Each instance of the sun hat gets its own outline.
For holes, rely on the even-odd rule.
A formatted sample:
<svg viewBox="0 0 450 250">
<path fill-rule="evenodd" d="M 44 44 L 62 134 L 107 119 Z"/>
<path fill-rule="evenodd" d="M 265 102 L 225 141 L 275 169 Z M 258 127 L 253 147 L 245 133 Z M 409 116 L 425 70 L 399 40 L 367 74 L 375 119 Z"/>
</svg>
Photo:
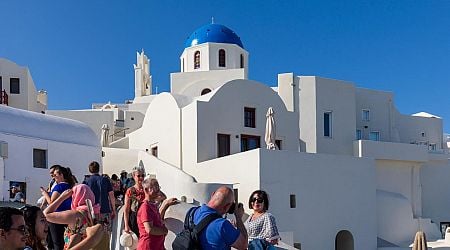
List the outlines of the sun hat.
<svg viewBox="0 0 450 250">
<path fill-rule="evenodd" d="M 138 242 L 138 238 L 136 234 L 134 232 L 130 231 L 130 233 L 125 232 L 124 231 L 120 237 L 120 245 L 124 247 L 128 250 L 134 250 L 137 248 Z"/>
</svg>

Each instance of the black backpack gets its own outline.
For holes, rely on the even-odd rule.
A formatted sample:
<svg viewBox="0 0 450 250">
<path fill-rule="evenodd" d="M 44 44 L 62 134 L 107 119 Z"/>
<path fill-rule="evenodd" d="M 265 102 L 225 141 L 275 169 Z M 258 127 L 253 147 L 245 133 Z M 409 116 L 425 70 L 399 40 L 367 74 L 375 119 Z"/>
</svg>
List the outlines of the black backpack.
<svg viewBox="0 0 450 250">
<path fill-rule="evenodd" d="M 188 210 L 185 218 L 184 225 L 184 230 L 179 233 L 176 237 L 172 244 L 172 250 L 200 250 L 201 246 L 199 240 L 199 235 L 206 226 L 208 226 L 212 221 L 221 217 L 219 214 L 215 213 L 208 215 L 204 218 L 196 225 L 194 224 L 193 219 L 195 211 L 200 207 L 193 207 Z"/>
</svg>

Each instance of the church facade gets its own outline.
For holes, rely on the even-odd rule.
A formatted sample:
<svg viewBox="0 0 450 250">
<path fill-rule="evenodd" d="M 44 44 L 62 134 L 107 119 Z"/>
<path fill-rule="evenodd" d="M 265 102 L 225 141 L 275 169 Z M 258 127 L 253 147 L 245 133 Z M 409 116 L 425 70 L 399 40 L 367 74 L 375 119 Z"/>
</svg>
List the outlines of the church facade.
<svg viewBox="0 0 450 250">
<path fill-rule="evenodd" d="M 448 145 L 443 134 L 443 120 L 437 116 L 426 113 L 402 115 L 395 106 L 393 92 L 363 89 L 350 82 L 313 76 L 299 76 L 292 73 L 278 74 L 278 87 L 271 88 L 265 84 L 248 79 L 249 55 L 237 34 L 227 27 L 219 24 L 208 24 L 194 31 L 185 43 L 185 47 L 180 57 L 180 72 L 171 74 L 171 92 L 156 94 L 152 93 L 152 79 L 149 59 L 144 52 L 138 53 L 135 66 L 135 100 L 122 104 L 95 104 L 91 110 L 65 111 L 47 111 L 48 114 L 79 120 L 90 126 L 102 142 L 104 172 L 110 174 L 131 169 L 133 165 L 143 165 L 151 175 L 156 176 L 168 196 L 186 197 L 188 201 L 199 204 L 207 201 L 211 192 L 220 184 L 227 184 L 233 187 L 238 201 L 246 204 L 252 191 L 262 189 L 270 193 L 270 212 L 275 215 L 284 242 L 306 249 L 380 249 L 389 247 L 401 249 L 410 245 L 417 230 L 423 230 L 430 241 L 438 241 L 444 228 L 450 224 L 450 199 L 450 184 L 445 178 L 450 175 Z M 277 150 L 267 150 L 265 140 L 268 108 L 273 109 L 276 128 L 275 142 Z M 105 138 L 106 127 L 110 131 Z"/>
</svg>

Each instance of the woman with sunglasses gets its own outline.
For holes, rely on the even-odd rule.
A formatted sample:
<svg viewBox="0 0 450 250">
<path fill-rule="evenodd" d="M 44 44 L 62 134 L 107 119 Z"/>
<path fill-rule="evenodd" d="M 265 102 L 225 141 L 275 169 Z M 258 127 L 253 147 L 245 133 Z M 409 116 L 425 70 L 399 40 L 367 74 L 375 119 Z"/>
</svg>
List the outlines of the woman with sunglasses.
<svg viewBox="0 0 450 250">
<path fill-rule="evenodd" d="M 48 224 L 46 219 L 43 213 L 39 207 L 35 206 L 26 206 L 21 209 L 23 214 L 26 225 L 28 229 L 28 233 L 26 243 L 27 247 L 24 250 L 46 250 L 46 241 L 48 233 Z"/>
<path fill-rule="evenodd" d="M 125 200 L 124 204 L 125 208 L 124 213 L 124 231 L 127 233 L 134 232 L 139 238 L 139 229 L 137 223 L 137 212 L 140 206 L 143 202 L 145 198 L 145 194 L 144 189 L 142 184 L 145 177 L 145 169 L 140 166 L 138 167 L 134 167 L 132 171 L 133 178 L 135 183 L 133 187 L 128 188 L 125 194 Z"/>
<path fill-rule="evenodd" d="M 251 195 L 249 199 L 249 208 L 253 210 L 253 214 L 250 215 L 244 224 L 247 230 L 249 243 L 248 248 L 249 250 L 258 249 L 268 249 L 272 247 L 277 244 L 280 238 L 276 224 L 275 217 L 271 213 L 267 212 L 269 205 L 269 201 L 268 196 L 266 192 L 261 190 L 255 190 Z"/>
</svg>

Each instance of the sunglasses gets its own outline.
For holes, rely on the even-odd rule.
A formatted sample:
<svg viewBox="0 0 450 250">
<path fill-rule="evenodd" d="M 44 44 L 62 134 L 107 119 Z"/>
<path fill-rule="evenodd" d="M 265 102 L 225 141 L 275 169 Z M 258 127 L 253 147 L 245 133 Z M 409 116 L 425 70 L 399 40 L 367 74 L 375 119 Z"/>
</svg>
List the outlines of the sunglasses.
<svg viewBox="0 0 450 250">
<path fill-rule="evenodd" d="M 8 230 L 13 230 L 18 231 L 24 235 L 28 234 L 28 230 L 27 230 L 26 226 L 20 226 L 17 228 L 12 228 L 12 227 Z"/>
<path fill-rule="evenodd" d="M 261 198 L 254 197 L 253 199 L 252 197 L 252 202 L 261 203 L 265 202 L 264 201 L 264 200 L 265 199 Z"/>
<path fill-rule="evenodd" d="M 141 175 L 136 175 L 136 177 L 140 178 L 144 178 L 146 176 L 143 174 Z"/>
</svg>

